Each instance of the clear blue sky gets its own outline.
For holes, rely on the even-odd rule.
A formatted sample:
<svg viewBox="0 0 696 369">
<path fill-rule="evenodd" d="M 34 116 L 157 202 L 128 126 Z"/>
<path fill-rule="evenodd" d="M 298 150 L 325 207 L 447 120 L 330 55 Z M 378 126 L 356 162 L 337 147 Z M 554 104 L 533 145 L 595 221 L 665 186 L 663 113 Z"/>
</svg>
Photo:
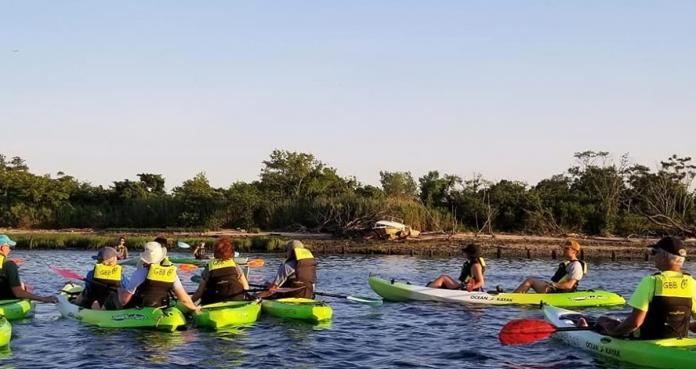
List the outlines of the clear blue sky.
<svg viewBox="0 0 696 369">
<path fill-rule="evenodd" d="M 377 183 L 379 170 L 409 170 L 417 177 L 432 169 L 467 177 L 477 172 L 492 180 L 507 178 L 533 183 L 569 168 L 573 152 L 591 149 L 630 154 L 634 160 L 652 167 L 670 154 L 696 155 L 696 2 L 688 1 L 114 1 L 0 1 L 0 154 L 25 157 L 34 172 L 55 174 L 59 170 L 98 185 L 148 172 L 164 174 L 169 188 L 204 170 L 215 187 L 257 178 L 262 162 L 274 148 L 311 152 L 321 160 L 366 183 Z"/>
</svg>

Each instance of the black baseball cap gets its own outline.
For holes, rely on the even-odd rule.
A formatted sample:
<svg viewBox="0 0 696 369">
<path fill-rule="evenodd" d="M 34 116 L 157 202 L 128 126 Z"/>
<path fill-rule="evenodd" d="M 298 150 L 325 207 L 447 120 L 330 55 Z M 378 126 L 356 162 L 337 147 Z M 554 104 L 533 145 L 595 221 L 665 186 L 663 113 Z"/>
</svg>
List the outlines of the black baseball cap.
<svg viewBox="0 0 696 369">
<path fill-rule="evenodd" d="M 678 256 L 686 257 L 687 253 L 686 247 L 680 239 L 670 236 L 661 239 L 655 244 L 651 246 L 653 250 L 661 249 L 671 254 Z"/>
</svg>

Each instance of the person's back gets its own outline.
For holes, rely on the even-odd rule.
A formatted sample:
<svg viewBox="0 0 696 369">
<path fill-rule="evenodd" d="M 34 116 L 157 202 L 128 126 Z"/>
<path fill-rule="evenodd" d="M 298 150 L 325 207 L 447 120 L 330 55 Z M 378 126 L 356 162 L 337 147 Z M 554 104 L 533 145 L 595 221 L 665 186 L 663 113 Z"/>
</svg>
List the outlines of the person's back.
<svg viewBox="0 0 696 369">
<path fill-rule="evenodd" d="M 122 267 L 116 263 L 117 258 L 117 254 L 116 250 L 110 247 L 105 247 L 99 251 L 96 257 L 97 261 L 94 268 L 87 276 L 85 289 L 79 300 L 79 305 L 91 309 L 96 301 L 100 307 L 104 305 L 107 298 L 121 286 L 122 276 Z"/>
<path fill-rule="evenodd" d="M 316 282 L 316 271 L 317 263 L 312 253 L 308 249 L 298 247 L 293 249 L 294 255 L 294 259 L 289 262 L 295 262 L 295 273 L 289 276 L 289 278 L 279 287 L 288 287 L 292 288 L 299 287 L 303 287 L 303 288 L 294 293 L 285 294 L 286 297 L 293 297 L 314 298 L 314 286 Z"/>
<path fill-rule="evenodd" d="M 131 302 L 127 307 L 160 307 L 168 305 L 169 299 L 169 294 L 172 289 L 177 278 L 176 267 L 172 265 L 166 266 L 159 264 L 149 264 L 142 267 L 146 270 L 145 280 L 138 287 Z"/>
<path fill-rule="evenodd" d="M 643 323 L 638 331 L 634 334 L 634 338 L 645 339 L 682 338 L 688 335 L 689 325 L 695 297 L 694 290 L 696 286 L 692 277 L 687 273 L 672 271 L 663 271 L 646 277 L 642 280 L 628 304 L 647 312 Z"/>
<path fill-rule="evenodd" d="M 223 301 L 234 300 L 245 300 L 244 288 L 241 282 L 241 275 L 237 266 L 233 258 L 225 260 L 214 259 L 209 262 L 207 268 L 207 282 L 205 290 L 201 299 L 201 304 L 205 305 Z"/>
<path fill-rule="evenodd" d="M 13 261 L 1 254 L 0 255 L 0 300 L 12 299 L 16 298 L 12 290 L 12 287 L 19 286 L 21 285 L 18 275 L 18 269 L 17 265 Z"/>
</svg>

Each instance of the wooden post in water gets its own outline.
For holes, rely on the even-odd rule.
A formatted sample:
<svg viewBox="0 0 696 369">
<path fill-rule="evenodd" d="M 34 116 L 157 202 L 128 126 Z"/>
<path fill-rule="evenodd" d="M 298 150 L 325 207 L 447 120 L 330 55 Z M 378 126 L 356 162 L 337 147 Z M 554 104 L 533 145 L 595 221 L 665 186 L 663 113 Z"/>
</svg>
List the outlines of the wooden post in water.
<svg viewBox="0 0 696 369">
<path fill-rule="evenodd" d="M 644 259 L 645 261 L 649 261 L 649 252 L 646 251 L 644 255 Z"/>
<path fill-rule="evenodd" d="M 581 249 L 580 254 L 580 260 L 585 260 L 585 258 L 584 249 Z"/>
<path fill-rule="evenodd" d="M 553 260 L 557 259 L 557 254 L 555 249 L 553 250 L 552 251 L 551 256 Z"/>
<path fill-rule="evenodd" d="M 497 246 L 496 255 L 499 260 L 502 256 L 501 247 L 499 246 Z"/>
<path fill-rule="evenodd" d="M 527 248 L 526 251 L 528 260 L 529 259 L 531 259 L 531 253 L 530 249 Z"/>
<path fill-rule="evenodd" d="M 616 261 L 616 254 L 614 250 L 612 250 L 611 253 L 611 259 L 612 261 Z"/>
</svg>

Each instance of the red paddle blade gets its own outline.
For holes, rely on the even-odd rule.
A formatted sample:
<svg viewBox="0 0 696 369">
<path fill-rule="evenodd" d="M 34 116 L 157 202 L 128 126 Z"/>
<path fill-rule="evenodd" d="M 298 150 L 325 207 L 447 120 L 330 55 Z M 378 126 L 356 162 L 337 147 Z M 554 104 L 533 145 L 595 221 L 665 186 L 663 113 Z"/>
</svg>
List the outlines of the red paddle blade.
<svg viewBox="0 0 696 369">
<path fill-rule="evenodd" d="M 24 259 L 20 258 L 11 258 L 10 260 L 12 261 L 18 266 L 22 265 L 24 263 Z"/>
<path fill-rule="evenodd" d="M 505 345 L 528 344 L 547 338 L 557 331 L 556 327 L 550 323 L 542 320 L 536 320 L 521 319 L 517 320 L 513 320 L 504 325 L 499 334 L 499 339 L 502 344 Z"/>
<path fill-rule="evenodd" d="M 64 278 L 76 280 L 84 280 L 84 277 L 71 271 L 59 268 L 54 266 L 50 266 L 51 269 L 58 274 L 64 277 Z"/>
</svg>

